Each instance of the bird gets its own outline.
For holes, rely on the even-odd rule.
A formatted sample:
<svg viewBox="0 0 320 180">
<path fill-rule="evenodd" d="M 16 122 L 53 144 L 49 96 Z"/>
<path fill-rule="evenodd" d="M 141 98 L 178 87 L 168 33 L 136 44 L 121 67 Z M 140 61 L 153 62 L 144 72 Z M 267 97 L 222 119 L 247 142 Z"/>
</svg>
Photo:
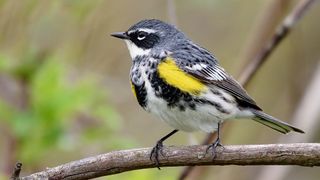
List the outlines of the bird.
<svg viewBox="0 0 320 180">
<path fill-rule="evenodd" d="M 251 119 L 284 134 L 293 131 L 300 133 L 305 132 L 264 112 L 237 81 L 221 67 L 216 57 L 206 49 L 194 42 L 175 26 L 157 19 L 146 19 L 138 22 L 130 27 L 127 31 L 112 33 L 111 36 L 124 40 L 129 51 L 132 61 L 132 65 L 130 71 L 130 82 L 132 91 L 140 106 L 149 113 L 153 114 L 173 128 L 171 132 L 158 140 L 156 144 L 152 149 L 150 154 L 150 158 L 160 170 L 159 154 L 162 154 L 163 142 L 171 136 L 179 131 L 193 132 L 194 131 L 202 131 L 208 133 L 217 132 L 217 137 L 215 141 L 207 147 L 207 151 L 212 148 L 212 156 L 216 157 L 216 148 L 222 145 L 220 141 L 220 127 L 223 122 L 227 120 L 244 118 Z"/>
</svg>

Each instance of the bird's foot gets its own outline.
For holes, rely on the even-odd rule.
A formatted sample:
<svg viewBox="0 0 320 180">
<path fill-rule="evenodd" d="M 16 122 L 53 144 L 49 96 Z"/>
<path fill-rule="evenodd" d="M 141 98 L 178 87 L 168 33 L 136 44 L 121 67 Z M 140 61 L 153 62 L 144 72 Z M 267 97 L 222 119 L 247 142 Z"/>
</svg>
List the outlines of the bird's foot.
<svg viewBox="0 0 320 180">
<path fill-rule="evenodd" d="M 214 160 L 217 154 L 217 147 L 222 147 L 224 150 L 224 146 L 220 143 L 220 138 L 217 138 L 215 142 L 209 145 L 206 150 L 206 155 L 210 149 L 212 149 L 211 154 L 212 152 L 212 159 Z"/>
<path fill-rule="evenodd" d="M 164 156 L 163 151 L 163 145 L 162 141 L 158 141 L 156 145 L 152 148 L 150 155 L 150 160 L 155 162 L 156 166 L 159 170 L 161 170 L 160 168 L 159 157 L 160 153 L 163 157 Z"/>
</svg>

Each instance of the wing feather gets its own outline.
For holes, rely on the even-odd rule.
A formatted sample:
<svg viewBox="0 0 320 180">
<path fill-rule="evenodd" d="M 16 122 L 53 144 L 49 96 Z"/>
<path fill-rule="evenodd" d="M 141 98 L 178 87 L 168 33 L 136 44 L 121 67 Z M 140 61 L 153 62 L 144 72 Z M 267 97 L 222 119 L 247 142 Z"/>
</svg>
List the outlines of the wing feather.
<svg viewBox="0 0 320 180">
<path fill-rule="evenodd" d="M 218 64 L 218 62 L 207 50 L 196 47 L 198 48 L 193 48 L 189 51 L 189 57 L 186 53 L 186 51 L 182 52 L 185 54 L 180 55 L 178 51 L 169 55 L 177 61 L 177 64 L 182 70 L 198 79 L 206 84 L 218 87 L 226 91 L 235 97 L 240 106 L 253 108 L 258 110 L 262 110 L 256 103 L 248 94 L 243 87 Z M 199 53 L 200 50 L 203 55 L 202 56 L 196 56 L 196 59 L 192 56 L 191 52 L 195 53 Z M 199 57 L 203 57 L 200 60 Z"/>
</svg>

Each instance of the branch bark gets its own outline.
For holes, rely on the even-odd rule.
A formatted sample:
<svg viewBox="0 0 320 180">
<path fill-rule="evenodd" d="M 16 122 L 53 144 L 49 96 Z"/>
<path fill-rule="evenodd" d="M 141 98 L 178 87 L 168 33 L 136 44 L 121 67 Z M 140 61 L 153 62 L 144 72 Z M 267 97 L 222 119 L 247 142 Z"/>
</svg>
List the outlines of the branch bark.
<svg viewBox="0 0 320 180">
<path fill-rule="evenodd" d="M 209 151 L 206 155 L 206 150 L 207 146 L 203 146 L 165 147 L 163 151 L 164 157 L 160 157 L 160 167 L 177 166 L 222 165 L 288 165 L 311 166 L 320 166 L 320 143 L 300 143 L 298 144 L 280 144 L 258 145 L 225 146 L 225 148 L 219 148 L 215 159 L 213 161 Z M 143 148 L 138 149 L 115 151 L 100 155 L 68 163 L 55 167 L 27 176 L 19 178 L 22 180 L 35 179 L 66 179 L 70 180 L 75 179 L 83 179 L 94 178 L 106 175 L 110 175 L 133 170 L 150 168 L 154 168 L 155 164 L 149 159 L 151 148 Z"/>
</svg>

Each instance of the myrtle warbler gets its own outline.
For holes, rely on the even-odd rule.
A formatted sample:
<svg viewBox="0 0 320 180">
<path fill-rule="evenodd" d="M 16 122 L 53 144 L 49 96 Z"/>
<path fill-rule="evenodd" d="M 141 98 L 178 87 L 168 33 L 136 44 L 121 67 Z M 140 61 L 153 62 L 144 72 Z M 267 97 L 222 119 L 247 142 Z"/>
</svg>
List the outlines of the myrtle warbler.
<svg viewBox="0 0 320 180">
<path fill-rule="evenodd" d="M 155 161 L 156 165 L 159 166 L 158 156 L 163 146 L 163 141 L 168 138 L 179 130 L 186 131 L 191 131 L 200 130 L 209 133 L 217 131 L 218 135 L 216 141 L 206 149 L 212 148 L 213 156 L 215 156 L 215 148 L 220 145 L 220 124 L 225 120 L 241 118 L 248 118 L 265 125 L 284 134 L 293 131 L 303 133 L 303 131 L 291 125 L 281 121 L 263 112 L 262 110 L 235 79 L 226 72 L 219 64 L 217 60 L 209 51 L 194 43 L 183 33 L 173 26 L 159 20 L 153 19 L 141 21 L 131 27 L 125 32 L 121 32 L 110 34 L 113 36 L 122 39 L 126 42 L 132 61 L 132 66 L 130 72 L 130 78 L 133 93 L 137 99 L 138 103 L 147 111 L 158 116 L 162 120 L 175 129 L 159 140 L 151 152 L 150 159 Z"/>
</svg>

